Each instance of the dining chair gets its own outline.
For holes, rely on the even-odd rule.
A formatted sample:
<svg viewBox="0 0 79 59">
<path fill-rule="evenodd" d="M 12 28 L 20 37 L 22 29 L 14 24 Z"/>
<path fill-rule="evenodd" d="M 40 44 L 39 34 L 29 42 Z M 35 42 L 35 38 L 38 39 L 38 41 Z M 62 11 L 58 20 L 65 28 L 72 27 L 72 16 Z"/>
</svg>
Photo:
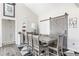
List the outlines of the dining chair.
<svg viewBox="0 0 79 59">
<path fill-rule="evenodd" d="M 63 54 L 63 39 L 59 38 L 62 36 L 58 35 L 52 35 L 54 36 L 50 39 L 54 39 L 54 41 L 48 45 L 49 53 L 49 55 L 59 56 Z"/>
<path fill-rule="evenodd" d="M 39 35 L 33 35 L 33 51 L 34 55 L 35 55 L 39 56 L 40 54 L 40 50 L 39 39 Z"/>
<path fill-rule="evenodd" d="M 28 46 L 32 48 L 33 50 L 33 33 L 32 32 L 28 32 L 27 34 L 27 38 Z"/>
<path fill-rule="evenodd" d="M 41 42 L 41 39 L 45 39 L 41 37 L 43 36 L 41 35 L 33 35 L 33 51 L 36 56 L 48 56 L 48 44 L 47 44 L 43 42 Z M 45 37 L 45 36 L 44 35 L 44 37 Z"/>
<path fill-rule="evenodd" d="M 27 32 L 27 47 L 30 48 L 30 51 L 33 55 L 33 33 L 31 32 Z"/>
</svg>

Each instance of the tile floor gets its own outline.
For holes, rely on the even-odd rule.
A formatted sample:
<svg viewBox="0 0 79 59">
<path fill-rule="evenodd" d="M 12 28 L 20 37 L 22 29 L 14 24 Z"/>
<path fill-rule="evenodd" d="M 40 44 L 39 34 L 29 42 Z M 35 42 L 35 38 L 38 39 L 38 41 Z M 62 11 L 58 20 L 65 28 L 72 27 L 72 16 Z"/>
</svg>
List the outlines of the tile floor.
<svg viewBox="0 0 79 59">
<path fill-rule="evenodd" d="M 21 56 L 21 54 L 19 50 L 15 44 L 8 44 L 10 45 L 6 45 L 2 47 L 0 47 L 0 56 Z"/>
</svg>

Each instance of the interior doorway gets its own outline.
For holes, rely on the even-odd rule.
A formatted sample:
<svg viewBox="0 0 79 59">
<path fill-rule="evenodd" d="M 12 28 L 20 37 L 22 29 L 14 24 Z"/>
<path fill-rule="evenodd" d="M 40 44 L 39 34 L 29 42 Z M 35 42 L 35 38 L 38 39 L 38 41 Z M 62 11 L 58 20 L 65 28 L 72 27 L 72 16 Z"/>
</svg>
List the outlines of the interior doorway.
<svg viewBox="0 0 79 59">
<path fill-rule="evenodd" d="M 12 44 L 15 43 L 15 20 L 2 19 L 2 45 Z"/>
</svg>

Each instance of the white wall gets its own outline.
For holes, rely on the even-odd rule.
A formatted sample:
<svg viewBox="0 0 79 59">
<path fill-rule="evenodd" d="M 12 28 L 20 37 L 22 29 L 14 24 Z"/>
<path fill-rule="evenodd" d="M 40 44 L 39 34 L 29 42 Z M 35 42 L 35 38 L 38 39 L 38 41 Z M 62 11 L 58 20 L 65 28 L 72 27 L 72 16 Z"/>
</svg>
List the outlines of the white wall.
<svg viewBox="0 0 79 59">
<path fill-rule="evenodd" d="M 42 26 L 39 26 L 40 34 L 46 34 L 46 35 L 50 34 L 50 21 L 48 20 L 38 23 Z"/>
<path fill-rule="evenodd" d="M 0 19 L 0 48 L 2 45 L 2 25 L 1 27 L 2 24 Z"/>
<path fill-rule="evenodd" d="M 18 34 L 17 32 L 22 31 L 22 27 L 23 23 L 26 23 L 26 29 L 27 31 L 31 31 L 31 24 L 34 23 L 38 25 L 38 16 L 36 15 L 29 9 L 23 4 L 16 4 L 16 26 L 17 24 L 16 29 L 16 43 L 19 44 L 20 43 L 18 37 L 19 39 Z"/>
<path fill-rule="evenodd" d="M 2 4 L 0 4 L 0 48 L 2 45 L 2 20 L 1 22 L 2 14 Z"/>
<path fill-rule="evenodd" d="M 1 33 L 2 33 L 1 28 L 2 30 L 1 25 L 1 20 L 4 19 L 8 20 L 6 19 L 15 20 L 15 34 L 16 32 L 15 37 L 16 44 L 20 44 L 19 36 L 18 32 L 21 31 L 22 31 L 22 27 L 23 23 L 26 23 L 27 29 L 25 30 L 30 31 L 31 31 L 31 23 L 39 24 L 38 23 L 38 16 L 35 14 L 28 8 L 23 4 L 21 3 L 17 3 L 15 6 L 15 18 L 9 17 L 7 17 L 3 16 L 3 4 L 1 2 L 0 5 L 0 47 L 2 43 L 2 39 L 1 38 L 2 38 L 2 34 Z"/>
<path fill-rule="evenodd" d="M 77 25 L 78 27 L 74 29 L 72 28 L 68 28 L 68 48 L 72 50 L 78 51 L 79 53 L 79 35 L 78 37 L 79 33 L 79 8 L 77 7 L 73 4 L 56 4 L 56 6 L 52 6 L 53 10 L 49 11 L 50 12 L 45 13 L 39 17 L 39 22 L 41 20 L 48 19 L 50 17 L 54 17 L 62 15 L 66 12 L 69 14 L 68 17 L 69 18 L 77 17 L 78 19 L 78 24 Z M 41 29 L 46 30 L 42 27 L 41 26 L 40 22 L 39 25 L 40 29 L 43 28 Z M 51 31 L 46 31 L 47 33 Z M 50 27 L 44 26 L 48 28 Z M 43 30 L 39 31 L 42 32 L 42 31 Z M 75 45 L 72 44 L 75 43 Z"/>
</svg>

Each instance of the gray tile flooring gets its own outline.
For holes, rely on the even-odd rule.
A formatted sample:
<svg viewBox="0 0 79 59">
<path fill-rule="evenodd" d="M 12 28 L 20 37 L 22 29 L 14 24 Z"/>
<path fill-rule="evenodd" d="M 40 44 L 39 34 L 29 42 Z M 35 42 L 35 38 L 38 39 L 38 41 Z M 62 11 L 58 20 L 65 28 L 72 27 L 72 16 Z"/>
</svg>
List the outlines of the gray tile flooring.
<svg viewBox="0 0 79 59">
<path fill-rule="evenodd" d="M 2 47 L 0 47 L 0 56 L 21 56 L 21 54 L 19 50 L 15 44 L 8 44 L 10 45 L 6 45 Z"/>
<path fill-rule="evenodd" d="M 16 45 L 14 44 L 8 44 L 10 45 L 6 45 L 2 47 L 0 47 L 0 56 L 22 56 L 22 55 L 20 51 Z M 76 54 L 71 53 L 73 54 L 69 53 L 66 53 L 66 56 L 79 56 L 79 53 L 74 53 Z M 28 55 L 23 55 L 26 56 L 30 56 Z M 52 56 L 54 55 L 49 55 Z"/>
</svg>

